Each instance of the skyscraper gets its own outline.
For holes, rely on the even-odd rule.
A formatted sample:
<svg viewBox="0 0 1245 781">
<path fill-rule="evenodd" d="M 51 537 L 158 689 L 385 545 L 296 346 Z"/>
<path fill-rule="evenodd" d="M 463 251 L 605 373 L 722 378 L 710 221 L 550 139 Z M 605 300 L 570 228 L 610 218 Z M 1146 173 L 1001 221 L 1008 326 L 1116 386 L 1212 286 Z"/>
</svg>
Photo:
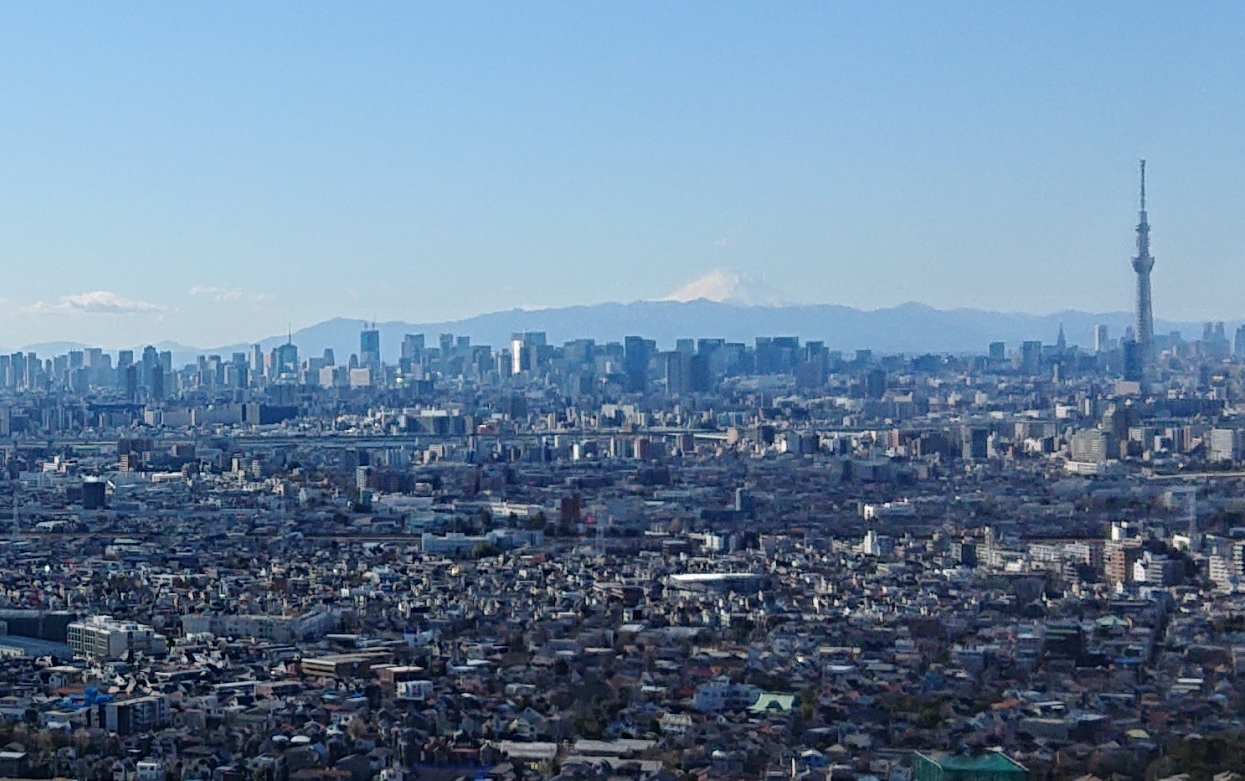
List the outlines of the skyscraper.
<svg viewBox="0 0 1245 781">
<path fill-rule="evenodd" d="M 380 332 L 374 326 L 362 330 L 360 334 L 360 346 L 359 361 L 362 366 L 372 369 L 373 377 L 378 373 L 381 361 L 380 348 Z"/>
<path fill-rule="evenodd" d="M 624 340 L 624 356 L 623 365 L 625 377 L 625 391 L 630 392 L 644 392 L 646 389 L 649 364 L 652 356 L 655 351 L 655 343 L 638 336 L 627 336 Z"/>
<path fill-rule="evenodd" d="M 1096 353 L 1106 352 L 1109 348 L 1109 328 L 1107 324 L 1097 324 L 1094 330 L 1094 349 Z"/>
<path fill-rule="evenodd" d="M 1154 265 L 1154 258 L 1150 255 L 1149 238 L 1149 229 L 1146 207 L 1145 174 L 1145 159 L 1140 161 L 1140 199 L 1139 222 L 1136 228 L 1137 255 L 1132 260 L 1132 266 L 1136 274 L 1136 314 L 1135 337 L 1137 344 L 1138 355 L 1142 363 L 1143 371 L 1153 359 L 1153 319 L 1151 293 L 1151 271 Z"/>
<path fill-rule="evenodd" d="M 526 371 L 534 371 L 537 367 L 536 355 L 541 348 L 547 347 L 546 332 L 517 332 L 512 334 L 511 341 L 511 358 L 512 364 L 511 373 L 516 375 Z"/>
<path fill-rule="evenodd" d="M 403 340 L 401 350 L 401 358 L 406 361 L 417 362 L 421 359 L 425 348 L 425 336 L 422 334 L 405 334 Z"/>
<path fill-rule="evenodd" d="M 261 345 L 257 343 L 250 346 L 248 353 L 248 361 L 251 377 L 256 378 L 263 377 L 265 372 L 265 365 L 263 349 Z"/>
<path fill-rule="evenodd" d="M 686 395 L 691 391 L 690 360 L 693 356 L 678 350 L 672 352 L 664 353 L 666 390 L 667 394 L 671 396 L 679 396 Z"/>
<path fill-rule="evenodd" d="M 293 344 L 291 338 L 287 343 L 277 346 L 270 352 L 271 377 L 296 375 L 299 369 L 299 362 L 297 346 Z"/>
</svg>

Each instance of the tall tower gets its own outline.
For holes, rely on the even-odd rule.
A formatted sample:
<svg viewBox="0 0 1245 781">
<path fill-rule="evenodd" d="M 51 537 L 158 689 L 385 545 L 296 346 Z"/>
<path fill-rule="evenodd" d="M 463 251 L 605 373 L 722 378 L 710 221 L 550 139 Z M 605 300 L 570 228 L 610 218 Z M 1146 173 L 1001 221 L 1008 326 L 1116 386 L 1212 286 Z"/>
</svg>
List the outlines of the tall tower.
<svg viewBox="0 0 1245 781">
<path fill-rule="evenodd" d="M 1153 359 L 1153 319 L 1150 274 L 1155 262 L 1150 253 L 1149 240 L 1149 227 L 1146 208 L 1145 173 L 1145 159 L 1140 161 L 1140 198 L 1139 221 L 1136 227 L 1136 235 L 1137 254 L 1132 260 L 1132 266 L 1136 274 L 1136 314 L 1135 337 L 1140 360 L 1145 368 Z"/>
<path fill-rule="evenodd" d="M 378 376 L 381 363 L 380 344 L 380 332 L 373 322 L 369 327 L 365 326 L 360 335 L 360 347 L 359 360 L 360 366 L 370 368 L 374 377 Z"/>
</svg>

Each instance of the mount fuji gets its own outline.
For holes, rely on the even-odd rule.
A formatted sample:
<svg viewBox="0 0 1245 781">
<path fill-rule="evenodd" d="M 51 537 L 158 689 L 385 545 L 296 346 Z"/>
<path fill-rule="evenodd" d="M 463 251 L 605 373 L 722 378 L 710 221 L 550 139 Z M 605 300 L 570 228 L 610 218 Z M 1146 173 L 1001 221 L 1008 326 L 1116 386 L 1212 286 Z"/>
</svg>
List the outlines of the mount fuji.
<svg viewBox="0 0 1245 781">
<path fill-rule="evenodd" d="M 797 303 L 758 277 L 727 269 L 716 269 L 692 281 L 660 300 L 684 303 L 701 300 L 740 306 L 789 306 Z"/>
</svg>

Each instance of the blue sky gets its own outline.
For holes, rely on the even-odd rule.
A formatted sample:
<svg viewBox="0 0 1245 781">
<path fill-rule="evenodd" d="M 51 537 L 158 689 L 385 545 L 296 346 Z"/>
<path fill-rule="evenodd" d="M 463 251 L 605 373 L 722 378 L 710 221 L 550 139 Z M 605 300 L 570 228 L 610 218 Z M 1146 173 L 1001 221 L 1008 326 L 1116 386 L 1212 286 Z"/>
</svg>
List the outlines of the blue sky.
<svg viewBox="0 0 1245 781">
<path fill-rule="evenodd" d="M 336 316 L 431 321 L 512 307 L 658 298 L 713 267 L 757 274 L 797 299 L 872 308 L 907 301 L 1037 312 L 1128 309 L 1137 157 L 1149 158 L 1156 314 L 1168 318 L 1245 317 L 1245 220 L 1245 4 L 944 2 L 738 3 L 12 3 L 0 5 L 0 299 L 0 345 L 69 338 L 116 346 L 167 338 L 201 346 L 251 339 Z"/>
</svg>

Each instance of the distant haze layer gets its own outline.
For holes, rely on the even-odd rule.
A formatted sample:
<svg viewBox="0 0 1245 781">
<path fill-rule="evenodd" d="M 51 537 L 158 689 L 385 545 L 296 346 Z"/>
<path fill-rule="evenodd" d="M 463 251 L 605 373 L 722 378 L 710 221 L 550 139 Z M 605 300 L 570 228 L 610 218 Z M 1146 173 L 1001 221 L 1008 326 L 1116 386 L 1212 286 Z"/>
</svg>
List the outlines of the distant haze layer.
<svg viewBox="0 0 1245 781">
<path fill-rule="evenodd" d="M 405 333 L 423 333 L 432 347 L 441 333 L 469 336 L 474 344 L 488 344 L 499 350 L 516 331 L 546 331 L 551 344 L 591 337 L 599 342 L 620 341 L 629 334 L 655 339 L 663 349 L 672 348 L 676 339 L 710 337 L 750 343 L 758 336 L 798 336 L 805 340 L 823 340 L 829 348 L 847 351 L 864 348 L 883 353 L 984 353 L 991 341 L 1004 341 L 1013 349 L 1026 339 L 1054 343 L 1062 324 L 1069 344 L 1091 348 L 1094 326 L 1106 323 L 1113 338 L 1119 338 L 1133 321 L 1130 312 L 1092 313 L 1071 311 L 1045 315 L 993 312 L 969 309 L 941 310 L 915 303 L 869 311 L 834 305 L 743 306 L 703 300 L 685 302 L 659 301 L 616 303 L 537 310 L 508 310 L 450 322 L 420 323 L 396 321 L 377 323 L 384 360 L 396 362 Z M 331 347 L 340 362 L 359 350 L 359 332 L 366 324 L 360 319 L 334 318 L 294 332 L 292 337 L 303 355 L 316 355 Z M 248 343 L 207 347 L 195 347 L 155 341 L 158 348 L 171 350 L 179 363 L 189 361 L 199 354 L 222 354 L 245 351 Z M 1158 333 L 1179 331 L 1188 338 L 1201 335 L 1201 323 L 1156 321 Z M 74 343 L 50 343 L 30 346 L 43 356 L 83 347 Z M 257 339 L 267 349 L 288 339 L 286 334 Z M 1238 323 L 1228 323 L 1229 335 Z"/>
</svg>

